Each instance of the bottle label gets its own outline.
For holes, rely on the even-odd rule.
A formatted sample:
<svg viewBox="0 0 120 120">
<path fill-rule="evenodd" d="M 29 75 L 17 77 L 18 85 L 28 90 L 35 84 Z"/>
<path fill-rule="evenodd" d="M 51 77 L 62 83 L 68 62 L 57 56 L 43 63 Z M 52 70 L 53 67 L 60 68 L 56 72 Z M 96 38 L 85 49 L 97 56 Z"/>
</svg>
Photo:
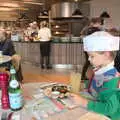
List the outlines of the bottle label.
<svg viewBox="0 0 120 120">
<path fill-rule="evenodd" d="M 13 109 L 18 109 L 22 107 L 23 103 L 23 98 L 21 93 L 9 93 L 9 94 L 10 107 Z"/>
<path fill-rule="evenodd" d="M 10 73 L 13 74 L 17 73 L 16 72 L 15 69 L 10 69 Z"/>
<path fill-rule="evenodd" d="M 11 80 L 10 83 L 10 87 L 12 88 L 16 88 L 20 85 L 19 84 L 17 80 Z"/>
</svg>

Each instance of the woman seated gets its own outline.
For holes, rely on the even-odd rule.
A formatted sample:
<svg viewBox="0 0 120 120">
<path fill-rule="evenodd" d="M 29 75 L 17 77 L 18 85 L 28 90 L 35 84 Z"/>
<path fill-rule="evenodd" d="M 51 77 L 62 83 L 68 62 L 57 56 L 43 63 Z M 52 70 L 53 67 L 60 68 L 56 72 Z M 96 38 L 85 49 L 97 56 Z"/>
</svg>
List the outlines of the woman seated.
<svg viewBox="0 0 120 120">
<path fill-rule="evenodd" d="M 12 63 L 15 68 L 17 72 L 17 75 L 15 76 L 17 76 L 19 81 L 22 82 L 23 78 L 21 71 L 21 67 L 20 63 L 21 57 L 20 56 L 16 54 L 16 52 L 14 48 L 13 41 L 12 43 L 11 39 L 8 39 L 7 34 L 5 30 L 6 29 L 0 29 L 0 51 L 2 51 L 2 54 L 5 55 L 11 56 L 12 60 L 10 62 L 4 63 L 0 65 L 1 67 L 5 67 L 9 70 Z"/>
</svg>

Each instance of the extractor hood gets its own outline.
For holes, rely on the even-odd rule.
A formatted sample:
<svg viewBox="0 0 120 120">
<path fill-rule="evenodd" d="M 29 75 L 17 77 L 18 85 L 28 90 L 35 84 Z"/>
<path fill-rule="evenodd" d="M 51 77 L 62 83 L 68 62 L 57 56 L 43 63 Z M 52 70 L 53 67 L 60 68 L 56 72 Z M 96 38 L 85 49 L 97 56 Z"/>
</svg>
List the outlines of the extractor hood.
<svg viewBox="0 0 120 120">
<path fill-rule="evenodd" d="M 67 18 L 72 16 L 72 7 L 73 9 L 72 4 L 71 2 L 59 2 L 61 3 L 56 3 L 52 5 L 51 10 L 51 16 L 53 19 L 56 18 Z"/>
<path fill-rule="evenodd" d="M 83 16 L 81 11 L 77 6 L 75 9 L 75 4 L 77 3 L 74 2 L 59 2 L 61 3 L 56 3 L 52 5 L 51 10 L 51 16 L 54 20 L 55 19 L 61 18 L 59 19 L 64 18 L 64 19 L 67 18 L 65 19 L 72 18 L 82 18 Z"/>
</svg>

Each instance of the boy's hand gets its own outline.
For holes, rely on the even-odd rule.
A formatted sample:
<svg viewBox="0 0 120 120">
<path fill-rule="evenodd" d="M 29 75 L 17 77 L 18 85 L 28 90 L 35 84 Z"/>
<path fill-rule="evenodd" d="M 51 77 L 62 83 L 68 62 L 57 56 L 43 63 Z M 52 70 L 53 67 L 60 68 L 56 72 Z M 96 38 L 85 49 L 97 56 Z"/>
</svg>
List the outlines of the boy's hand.
<svg viewBox="0 0 120 120">
<path fill-rule="evenodd" d="M 71 94 L 71 95 L 76 103 L 79 104 L 84 107 L 87 107 L 88 101 L 88 100 L 81 96 L 75 94 Z"/>
<path fill-rule="evenodd" d="M 5 73 L 9 74 L 7 75 L 10 76 L 10 72 L 5 69 L 7 68 L 3 67 L 0 67 L 0 72 Z"/>
</svg>

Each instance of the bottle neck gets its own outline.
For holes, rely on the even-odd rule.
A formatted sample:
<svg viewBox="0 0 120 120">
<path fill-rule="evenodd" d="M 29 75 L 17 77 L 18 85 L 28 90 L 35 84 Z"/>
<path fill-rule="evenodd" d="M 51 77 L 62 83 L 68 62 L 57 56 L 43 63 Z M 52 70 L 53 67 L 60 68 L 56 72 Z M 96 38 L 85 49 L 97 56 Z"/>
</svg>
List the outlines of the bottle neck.
<svg viewBox="0 0 120 120">
<path fill-rule="evenodd" d="M 11 80 L 16 80 L 16 78 L 15 74 L 11 74 Z"/>
<path fill-rule="evenodd" d="M 16 74 L 11 74 L 11 78 L 9 83 L 9 87 L 15 89 L 20 87 L 20 85 L 17 79 L 16 78 Z"/>
</svg>

